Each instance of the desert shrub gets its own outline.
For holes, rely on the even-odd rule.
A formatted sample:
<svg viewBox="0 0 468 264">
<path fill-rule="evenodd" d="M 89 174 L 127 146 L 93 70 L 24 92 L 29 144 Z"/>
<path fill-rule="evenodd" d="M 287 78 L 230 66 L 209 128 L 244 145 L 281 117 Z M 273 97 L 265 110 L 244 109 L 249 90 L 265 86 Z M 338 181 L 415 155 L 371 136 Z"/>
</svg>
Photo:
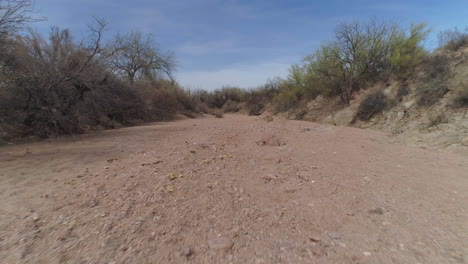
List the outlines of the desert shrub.
<svg viewBox="0 0 468 264">
<path fill-rule="evenodd" d="M 294 88 L 285 88 L 280 91 L 273 99 L 273 104 L 275 108 L 279 111 L 285 111 L 292 108 L 298 103 L 301 98 L 301 95 L 300 91 L 299 91 Z"/>
<path fill-rule="evenodd" d="M 456 94 L 455 99 L 455 105 L 461 107 L 467 107 L 468 105 L 468 82 L 462 82 Z"/>
<path fill-rule="evenodd" d="M 213 115 L 217 118 L 223 118 L 224 116 L 224 112 L 223 114 L 222 110 L 218 109 L 214 109 L 213 111 L 212 109 L 212 115 Z"/>
<path fill-rule="evenodd" d="M 76 42 L 69 31 L 53 28 L 47 40 L 33 32 L 27 35 L 10 38 L 1 37 L 0 62 L 0 121 L 9 125 L 1 125 L 2 129 L 8 128 L 9 137 L 19 137 L 33 135 L 44 137 L 52 137 L 65 134 L 81 133 L 93 126 L 111 128 L 123 125 L 131 125 L 138 121 L 153 121 L 170 119 L 176 112 L 197 112 L 198 102 L 170 80 L 158 78 L 153 74 L 147 78 L 142 75 L 130 81 L 118 75 L 108 64 L 109 55 L 101 42 L 105 26 L 104 22 L 98 21 L 97 25 L 93 27 L 89 39 Z"/>
<path fill-rule="evenodd" d="M 388 103 L 388 99 L 385 94 L 381 91 L 376 92 L 368 95 L 361 103 L 354 119 L 358 119 L 362 121 L 366 121 L 370 120 L 373 116 L 381 112 L 387 107 Z"/>
<path fill-rule="evenodd" d="M 438 78 L 431 79 L 418 85 L 417 88 L 418 95 L 417 104 L 420 106 L 430 106 L 436 103 L 449 91 L 446 80 L 440 77 Z"/>
<path fill-rule="evenodd" d="M 448 56 L 439 54 L 428 57 L 424 62 L 423 65 L 424 72 L 425 70 L 426 79 L 444 78 L 448 78 L 449 77 L 450 69 L 449 64 L 450 60 Z"/>
<path fill-rule="evenodd" d="M 437 114 L 431 113 L 433 112 L 428 112 L 428 122 L 426 128 L 430 128 L 438 125 L 444 123 L 448 123 L 448 119 L 446 115 L 443 113 Z"/>
<path fill-rule="evenodd" d="M 411 92 L 410 91 L 408 84 L 406 82 L 402 84 L 397 91 L 397 93 L 396 98 L 400 101 Z"/>
<path fill-rule="evenodd" d="M 301 92 L 304 98 L 312 99 L 321 94 L 332 96 L 339 96 L 342 102 L 349 104 L 355 93 L 384 78 L 390 73 L 398 78 L 405 79 L 412 75 L 416 66 L 420 64 L 426 53 L 422 46 L 422 42 L 428 33 L 424 24 L 412 26 L 408 33 L 395 24 L 379 22 L 374 20 L 364 23 L 356 21 L 349 23 L 342 23 L 336 28 L 334 39 L 324 44 L 313 54 L 305 57 L 301 65 L 295 65 L 291 67 L 287 82 Z M 289 86 L 278 101 L 283 102 L 279 105 L 287 105 L 297 99 L 293 94 Z"/>
<path fill-rule="evenodd" d="M 258 94 L 260 93 L 252 92 L 249 97 L 246 103 L 246 105 L 248 109 L 248 114 L 254 116 L 260 115 L 264 109 L 265 107 L 265 100 Z"/>
<path fill-rule="evenodd" d="M 221 109 L 224 113 L 228 113 L 230 112 L 234 113 L 239 111 L 241 109 L 239 105 L 239 102 L 234 101 L 230 99 L 227 101 L 226 101 Z"/>
<path fill-rule="evenodd" d="M 269 80 L 266 84 L 262 86 L 247 92 L 245 96 L 246 100 L 246 106 L 249 112 L 247 113 L 250 115 L 260 115 L 264 111 L 267 104 L 270 103 L 277 94 L 281 88 L 283 84 L 283 80 L 279 78 L 274 78 L 276 79 Z"/>
<path fill-rule="evenodd" d="M 461 32 L 456 28 L 452 30 L 446 30 L 441 32 L 440 31 L 438 35 L 439 45 L 439 49 L 447 50 L 452 51 L 456 51 L 463 47 L 467 47 L 468 45 L 468 26 L 466 29 L 465 27 L 465 32 Z"/>
<path fill-rule="evenodd" d="M 245 100 L 245 90 L 235 87 L 224 87 L 222 88 L 211 92 L 203 91 L 198 91 L 193 95 L 199 100 L 204 103 L 210 108 L 216 108 L 221 109 L 224 105 L 224 104 L 230 100 L 234 102 L 240 102 Z"/>
</svg>

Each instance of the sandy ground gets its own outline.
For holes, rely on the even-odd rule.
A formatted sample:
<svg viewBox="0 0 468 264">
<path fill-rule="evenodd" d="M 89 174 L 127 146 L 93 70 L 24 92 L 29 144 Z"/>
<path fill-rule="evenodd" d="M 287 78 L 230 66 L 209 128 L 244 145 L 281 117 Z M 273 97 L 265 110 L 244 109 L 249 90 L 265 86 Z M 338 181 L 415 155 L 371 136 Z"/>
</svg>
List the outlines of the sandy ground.
<svg viewBox="0 0 468 264">
<path fill-rule="evenodd" d="M 468 263 L 468 157 L 459 155 L 389 143 L 388 135 L 378 132 L 346 127 L 327 126 L 301 121 L 265 121 L 259 118 L 228 114 L 224 119 L 207 118 L 191 119 L 113 130 L 71 138 L 30 144 L 4 146 L 0 148 L 0 263 L 94 263 L 98 264 L 147 263 L 443 263 Z"/>
</svg>

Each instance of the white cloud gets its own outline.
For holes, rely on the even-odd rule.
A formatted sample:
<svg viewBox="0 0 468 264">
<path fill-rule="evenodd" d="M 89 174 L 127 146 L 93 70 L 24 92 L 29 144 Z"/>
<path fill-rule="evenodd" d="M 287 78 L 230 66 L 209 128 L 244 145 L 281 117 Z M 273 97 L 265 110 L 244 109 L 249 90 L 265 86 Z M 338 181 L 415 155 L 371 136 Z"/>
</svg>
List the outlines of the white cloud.
<svg viewBox="0 0 468 264">
<path fill-rule="evenodd" d="M 260 64 L 248 65 L 240 65 L 214 71 L 187 71 L 179 72 L 177 78 L 180 84 L 184 87 L 190 89 L 198 89 L 213 90 L 227 85 L 240 87 L 243 88 L 253 88 L 263 84 L 269 79 L 276 77 L 285 77 L 288 72 L 289 64 L 281 63 L 258 63 Z"/>
</svg>

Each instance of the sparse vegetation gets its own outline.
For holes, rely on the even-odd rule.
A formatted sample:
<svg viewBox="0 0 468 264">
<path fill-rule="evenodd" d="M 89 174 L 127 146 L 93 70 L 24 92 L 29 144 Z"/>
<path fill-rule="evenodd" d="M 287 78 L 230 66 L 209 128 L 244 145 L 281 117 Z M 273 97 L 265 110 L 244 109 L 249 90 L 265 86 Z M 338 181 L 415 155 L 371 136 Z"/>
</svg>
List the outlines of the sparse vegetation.
<svg viewBox="0 0 468 264">
<path fill-rule="evenodd" d="M 388 105 L 388 99 L 386 95 L 380 90 L 376 92 L 369 94 L 361 103 L 354 119 L 354 120 L 358 119 L 362 121 L 366 121 L 370 120 L 373 116 L 383 111 Z"/>
<path fill-rule="evenodd" d="M 464 47 L 468 47 L 468 27 L 466 27 L 464 32 L 459 31 L 458 28 L 456 28 L 452 30 L 447 30 L 443 31 L 438 34 L 439 44 L 440 49 L 452 51 L 460 50 L 459 49 Z"/>
<path fill-rule="evenodd" d="M 436 103 L 449 91 L 447 85 L 446 81 L 442 78 L 436 78 L 420 84 L 417 86 L 418 92 L 418 99 L 417 103 L 421 106 L 430 106 Z"/>
<path fill-rule="evenodd" d="M 408 84 L 405 81 L 399 88 L 396 96 L 397 100 L 402 101 L 405 96 L 409 95 L 410 91 Z"/>
<path fill-rule="evenodd" d="M 285 80 L 273 102 L 279 111 L 284 111 L 296 106 L 299 101 L 312 99 L 321 94 L 328 96 L 339 96 L 343 103 L 349 104 L 357 92 L 384 78 L 388 79 L 392 75 L 399 79 L 407 79 L 413 74 L 415 67 L 421 63 L 426 54 L 421 44 L 428 33 L 425 24 L 413 25 L 408 34 L 396 24 L 379 22 L 372 20 L 367 23 L 362 23 L 357 21 L 341 24 L 336 28 L 334 40 L 327 42 L 315 53 L 304 58 L 303 64 L 291 66 L 289 77 Z"/>
<path fill-rule="evenodd" d="M 417 94 L 418 98 L 417 103 L 421 106 L 430 106 L 438 102 L 449 90 L 447 82 L 450 75 L 450 70 L 447 56 L 443 55 L 435 55 L 430 57 L 424 62 L 423 67 L 425 67 L 425 73 L 426 75 L 417 86 Z"/>
<path fill-rule="evenodd" d="M 459 85 L 459 89 L 456 94 L 455 101 L 455 105 L 461 107 L 467 107 L 468 105 L 468 82 L 464 81 L 461 81 Z"/>
<path fill-rule="evenodd" d="M 82 40 L 76 40 L 69 30 L 53 27 L 47 40 L 34 31 L 24 34 L 16 34 L 26 22 L 37 21 L 30 14 L 31 2 L 25 0 L 0 2 L 1 17 L 0 26 L 2 33 L 0 37 L 0 124 L 3 137 L 8 138 L 30 136 L 50 137 L 65 134 L 81 133 L 98 126 L 109 128 L 132 124 L 136 122 L 168 119 L 177 112 L 191 112 L 198 111 L 197 102 L 178 86 L 171 78 L 175 68 L 173 58 L 157 49 L 153 36 L 145 36 L 137 32 L 117 36 L 114 42 L 104 43 L 103 38 L 107 25 L 105 21 L 97 19 L 93 26 L 89 27 L 89 36 Z"/>
<path fill-rule="evenodd" d="M 0 2 L 0 88 L 0 132 L 3 137 L 20 137 L 33 135 L 44 137 L 84 132 L 95 127 L 111 128 L 140 122 L 169 119 L 177 112 L 193 118 L 196 113 L 205 113 L 220 117 L 225 113 L 243 112 L 252 115 L 259 115 L 267 109 L 282 112 L 288 111 L 297 118 L 303 118 L 308 112 L 307 102 L 318 97 L 340 99 L 343 107 L 350 103 L 361 91 L 383 81 L 388 86 L 393 82 L 398 82 L 400 86 L 395 97 L 389 98 L 380 90 L 367 96 L 360 105 L 354 120 L 367 121 L 393 103 L 411 94 L 408 83 L 417 82 L 412 86 L 419 106 L 430 106 L 436 103 L 449 92 L 448 81 L 451 75 L 449 57 L 443 52 L 430 54 L 421 46 L 429 31 L 425 24 L 412 25 L 407 31 L 397 24 L 377 21 L 341 23 L 336 29 L 333 40 L 324 43 L 315 53 L 304 57 L 301 63 L 292 66 L 286 79 L 277 78 L 256 89 L 248 90 L 229 86 L 213 91 L 198 91 L 186 92 L 174 80 L 176 65 L 173 52 L 160 50 L 154 35 L 137 32 L 121 33 L 108 42 L 103 41 L 107 22 L 97 19 L 89 29 L 89 35 L 81 40 L 75 39 L 69 30 L 53 27 L 47 39 L 33 31 L 21 35 L 17 32 L 30 22 L 42 19 L 32 15 L 31 0 L 8 0 Z M 454 51 L 467 46 L 467 34 L 455 29 L 439 33 L 440 50 Z M 466 106 L 468 102 L 468 88 L 462 81 L 460 87 L 455 89 L 454 103 L 458 106 Z"/>
</svg>

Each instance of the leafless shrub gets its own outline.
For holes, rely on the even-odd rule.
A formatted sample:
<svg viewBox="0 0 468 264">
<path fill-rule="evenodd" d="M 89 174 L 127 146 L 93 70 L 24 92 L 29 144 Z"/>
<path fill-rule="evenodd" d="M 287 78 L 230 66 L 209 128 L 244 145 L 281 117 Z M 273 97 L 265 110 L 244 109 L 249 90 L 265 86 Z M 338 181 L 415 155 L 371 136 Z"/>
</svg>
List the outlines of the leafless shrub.
<svg viewBox="0 0 468 264">
<path fill-rule="evenodd" d="M 452 30 L 447 30 L 440 32 L 439 32 L 438 36 L 439 44 L 439 48 L 451 51 L 455 51 L 460 49 L 460 48 L 468 46 L 468 27 L 466 27 L 464 32 L 459 31 L 458 28 L 456 28 Z"/>
<path fill-rule="evenodd" d="M 40 17 L 34 16 L 34 12 L 31 0 L 0 0 L 0 37 L 4 37 L 6 35 L 11 35 L 15 33 L 19 30 L 23 28 L 26 23 L 44 20 L 44 18 Z"/>
<path fill-rule="evenodd" d="M 418 97 L 417 104 L 420 106 L 430 106 L 438 102 L 449 90 L 447 86 L 446 79 L 439 77 L 438 78 L 432 79 L 419 85 L 417 88 L 418 92 Z"/>
<path fill-rule="evenodd" d="M 385 94 L 380 90 L 367 96 L 361 103 L 356 114 L 353 122 L 355 122 L 357 118 L 358 119 L 362 121 L 366 121 L 370 120 L 373 116 L 383 111 L 388 105 L 388 100 Z"/>
<path fill-rule="evenodd" d="M 175 70 L 175 61 L 172 53 L 164 53 L 158 48 L 154 38 L 154 35 L 150 34 L 145 35 L 140 32 L 131 32 L 127 34 L 120 34 L 115 38 L 110 56 L 111 64 L 115 72 L 128 79 L 128 80 L 132 86 L 135 81 L 143 78 L 146 79 L 159 79 L 163 75 L 173 81 L 173 74 Z"/>
</svg>

